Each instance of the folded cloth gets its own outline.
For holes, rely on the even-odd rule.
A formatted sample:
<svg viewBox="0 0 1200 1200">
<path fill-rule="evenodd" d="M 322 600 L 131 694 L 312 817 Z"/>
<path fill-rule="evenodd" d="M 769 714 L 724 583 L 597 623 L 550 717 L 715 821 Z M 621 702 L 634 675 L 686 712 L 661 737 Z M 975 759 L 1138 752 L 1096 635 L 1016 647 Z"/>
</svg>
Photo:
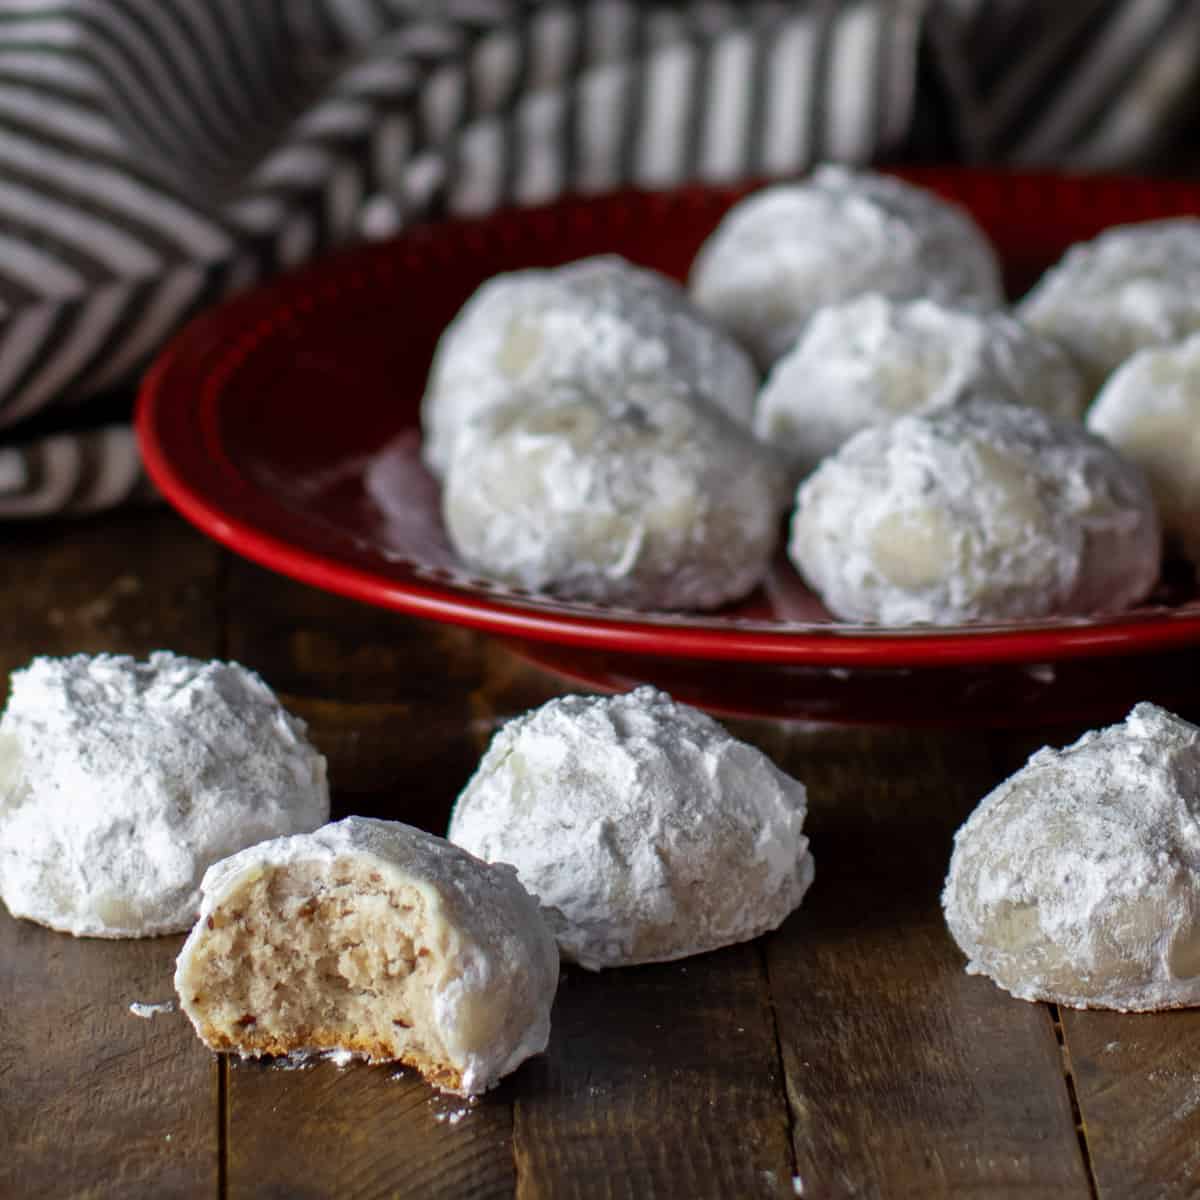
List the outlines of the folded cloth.
<svg viewBox="0 0 1200 1200">
<path fill-rule="evenodd" d="M 563 192 L 793 174 L 825 158 L 862 163 L 918 154 L 1091 166 L 1135 165 L 1180 120 L 1196 84 L 1199 28 L 1193 3 L 1030 0 L 658 0 L 9 0 L 0 11 L 0 421 L 13 445 L 29 440 L 21 425 L 48 406 L 63 406 L 68 426 L 80 399 L 127 382 L 188 316 L 239 288 L 352 238 L 385 236 L 414 221 L 548 200 Z M 127 434 L 65 429 L 0 462 L 0 517 L 88 511 L 147 493 Z"/>
</svg>

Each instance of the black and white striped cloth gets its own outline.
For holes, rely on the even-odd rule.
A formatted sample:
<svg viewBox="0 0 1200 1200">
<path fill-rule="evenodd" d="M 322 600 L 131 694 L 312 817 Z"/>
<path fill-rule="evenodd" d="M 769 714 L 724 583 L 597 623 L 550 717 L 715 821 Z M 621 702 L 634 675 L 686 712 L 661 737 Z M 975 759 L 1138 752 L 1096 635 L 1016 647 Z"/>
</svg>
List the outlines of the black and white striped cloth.
<svg viewBox="0 0 1200 1200">
<path fill-rule="evenodd" d="M 127 381 L 186 317 L 232 291 L 353 237 L 383 236 L 415 220 L 546 200 L 562 192 L 791 174 L 825 158 L 859 163 L 913 156 L 1098 168 L 1172 165 L 1167 155 L 1194 118 L 1200 71 L 1200 2 L 1185 0 L 673 0 L 0 0 L 0 419 L 9 447 L 0 450 L 0 517 L 96 510 L 146 492 L 131 434 L 120 426 L 79 432 L 91 409 L 79 402 Z M 30 422 L 62 426 L 30 442 Z"/>
</svg>

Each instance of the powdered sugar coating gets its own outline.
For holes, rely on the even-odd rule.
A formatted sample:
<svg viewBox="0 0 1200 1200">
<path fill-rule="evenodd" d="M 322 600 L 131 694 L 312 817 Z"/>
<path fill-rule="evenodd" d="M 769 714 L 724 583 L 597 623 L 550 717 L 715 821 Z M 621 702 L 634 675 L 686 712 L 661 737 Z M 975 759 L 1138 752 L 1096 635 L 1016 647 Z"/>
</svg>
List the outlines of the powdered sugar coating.
<svg viewBox="0 0 1200 1200">
<path fill-rule="evenodd" d="M 675 959 L 748 939 L 778 926 L 800 902 L 813 877 L 813 862 L 802 829 L 806 811 L 805 786 L 778 770 L 760 751 L 735 739 L 709 717 L 647 686 L 613 697 L 565 696 L 512 721 L 499 731 L 453 810 L 449 838 L 489 861 L 514 863 L 524 884 L 558 915 L 556 931 L 563 956 L 590 969 Z"/>
<path fill-rule="evenodd" d="M 733 207 L 702 248 L 691 270 L 690 290 L 697 305 L 731 331 L 749 348 L 764 369 L 792 348 L 810 317 L 820 308 L 871 291 L 896 299 L 924 296 L 945 304 L 963 302 L 990 309 L 1004 302 L 998 260 L 986 237 L 963 210 L 916 186 L 875 173 L 823 165 L 802 183 L 775 185 L 756 192 Z"/>
<path fill-rule="evenodd" d="M 428 1064 L 442 1089 L 467 1096 L 485 1091 L 529 1057 L 543 1051 L 549 1038 L 549 1016 L 558 980 L 558 952 L 536 902 L 521 885 L 511 867 L 486 864 L 443 839 L 400 823 L 352 816 L 311 833 L 263 842 L 214 865 L 204 877 L 201 917 L 178 957 L 175 984 L 183 1008 L 203 1038 L 208 1027 L 208 1010 L 220 1000 L 214 995 L 195 996 L 205 985 L 198 963 L 205 943 L 226 902 L 237 901 L 245 884 L 270 874 L 286 874 L 302 868 L 327 883 L 337 870 L 375 881 L 381 889 L 400 889 L 418 896 L 423 916 L 419 935 L 431 965 L 428 1025 L 419 1032 L 439 1050 L 440 1060 Z M 250 912 L 259 928 L 266 924 L 267 913 Z M 379 980 L 379 1005 L 386 1004 L 385 980 Z M 290 1052 L 331 1047 L 288 1046 Z M 395 1055 L 368 1055 L 374 1059 L 400 1058 L 399 1046 Z M 383 1024 L 389 1024 L 390 1011 L 383 1012 Z M 342 1049 L 360 1052 L 350 1043 Z"/>
<path fill-rule="evenodd" d="M 858 432 L 800 486 L 789 546 L 791 560 L 833 613 L 844 620 L 903 626 L 1116 611 L 1141 600 L 1157 581 L 1160 564 L 1159 526 L 1147 483 L 1138 468 L 1120 458 L 1109 446 L 1073 423 L 1058 422 L 1038 411 L 979 398 L 927 416 L 908 416 Z"/>
<path fill-rule="evenodd" d="M 754 426 L 759 437 L 785 454 L 798 474 L 806 474 L 858 430 L 913 412 L 927 413 L 951 406 L 981 389 L 1069 420 L 1081 418 L 1086 399 L 1081 378 L 1062 348 L 1001 312 L 978 313 L 926 299 L 904 301 L 872 293 L 818 310 L 793 349 L 776 363 L 759 397 Z"/>
<path fill-rule="evenodd" d="M 958 833 L 942 900 L 949 929 L 968 958 L 967 972 L 987 975 L 1018 998 L 1050 1001 L 1075 1007 L 1144 1011 L 1200 1004 L 1200 730 L 1159 707 L 1138 704 L 1123 724 L 1087 734 L 1062 751 L 1045 748 L 985 798 Z"/>
<path fill-rule="evenodd" d="M 1087 427 L 1114 445 L 1120 453 L 1141 467 L 1148 478 L 1166 532 L 1192 561 L 1200 565 L 1200 333 L 1181 343 L 1142 350 L 1130 357 L 1110 377 L 1088 412 Z"/>
<path fill-rule="evenodd" d="M 1064 345 L 1084 372 L 1093 394 L 1111 372 L 1137 350 L 1180 340 L 1200 330 L 1200 218 L 1175 218 L 1109 228 L 1093 241 L 1072 246 L 1024 298 L 1016 311 L 1025 322 Z"/>
<path fill-rule="evenodd" d="M 0 895 L 12 913 L 79 936 L 138 937 L 187 930 L 199 910 L 201 877 L 212 862 L 279 833 L 313 830 L 329 817 L 325 759 L 308 743 L 303 722 L 287 713 L 258 675 L 234 663 L 206 662 L 158 651 L 145 661 L 114 655 L 38 658 L 12 676 L 10 698 L 0 723 Z"/>
<path fill-rule="evenodd" d="M 478 415 L 521 394 L 532 398 L 559 385 L 577 383 L 599 390 L 620 391 L 635 381 L 660 389 L 675 388 L 699 403 L 717 408 L 739 424 L 749 426 L 758 379 L 754 364 L 731 337 L 692 305 L 683 289 L 662 275 L 612 255 L 586 259 L 554 269 L 521 271 L 499 275 L 481 286 L 442 334 L 422 404 L 423 454 L 430 469 L 440 476 L 446 471 L 455 439 Z"/>
<path fill-rule="evenodd" d="M 473 432 L 458 441 L 443 490 L 443 514 L 452 545 L 465 562 L 486 575 L 532 591 L 551 591 L 563 597 L 649 609 L 710 609 L 752 591 L 765 573 L 776 541 L 784 474 L 776 459 L 747 432 L 668 389 L 632 385 L 618 395 L 564 387 L 539 402 L 506 404 L 478 417 Z"/>
</svg>

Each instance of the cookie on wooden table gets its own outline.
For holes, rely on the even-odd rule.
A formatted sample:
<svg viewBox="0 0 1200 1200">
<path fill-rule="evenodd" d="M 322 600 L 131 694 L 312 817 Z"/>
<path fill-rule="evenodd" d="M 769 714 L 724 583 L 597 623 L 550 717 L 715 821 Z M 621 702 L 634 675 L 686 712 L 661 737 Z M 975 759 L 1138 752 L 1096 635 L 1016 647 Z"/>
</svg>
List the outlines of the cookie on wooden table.
<svg viewBox="0 0 1200 1200">
<path fill-rule="evenodd" d="M 212 863 L 256 842 L 285 833 L 313 830 L 329 818 L 325 760 L 307 740 L 304 722 L 286 713 L 268 686 L 255 674 L 234 663 L 205 662 L 160 651 L 145 661 L 111 655 L 39 658 L 12 676 L 10 698 L 0 722 L 0 895 L 12 913 L 79 936 L 136 937 L 186 930 L 199 909 L 201 876 Z"/>
<path fill-rule="evenodd" d="M 1076 1007 L 1147 1011 L 1200 1004 L 1200 729 L 1152 704 L 1137 704 L 1123 724 L 1087 734 L 1064 750 L 1043 749 L 985 798 L 958 832 L 942 900 L 949 929 L 969 960 L 967 971 L 985 975 L 1015 996 Z"/>
<path fill-rule="evenodd" d="M 805 786 L 777 769 L 758 749 L 737 740 L 708 716 L 648 686 L 611 697 L 565 696 L 514 720 L 499 731 L 453 809 L 449 839 L 490 861 L 513 863 L 526 887 L 547 907 L 564 957 L 591 969 L 676 959 L 752 938 L 777 927 L 800 902 L 813 878 L 813 861 L 802 829 L 806 813 Z"/>
<path fill-rule="evenodd" d="M 558 951 L 537 907 L 510 867 L 488 865 L 442 839 L 401 823 L 351 817 L 317 831 L 260 844 L 217 864 L 205 876 L 201 917 L 178 957 L 175 984 L 183 1008 L 208 1046 L 252 1056 L 340 1050 L 375 1061 L 403 1061 L 444 1090 L 462 1094 L 482 1093 L 546 1045 L 558 973 Z"/>
</svg>

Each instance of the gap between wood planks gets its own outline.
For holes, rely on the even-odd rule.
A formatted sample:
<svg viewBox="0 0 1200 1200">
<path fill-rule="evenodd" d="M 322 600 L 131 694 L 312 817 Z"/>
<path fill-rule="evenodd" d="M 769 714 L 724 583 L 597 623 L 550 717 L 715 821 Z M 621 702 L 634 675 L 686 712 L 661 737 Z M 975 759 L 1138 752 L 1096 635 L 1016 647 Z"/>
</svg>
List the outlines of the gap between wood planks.
<svg viewBox="0 0 1200 1200">
<path fill-rule="evenodd" d="M 1054 1002 L 1046 1005 L 1060 1053 L 1065 1083 L 1074 1120 L 1079 1148 L 1088 1184 L 1093 1200 L 1098 1200 L 1099 1192 L 1084 1120 L 1078 1097 L 1073 1067 L 1059 1008 Z"/>
<path fill-rule="evenodd" d="M 217 1173 L 217 1186 L 218 1200 L 226 1200 L 228 1193 L 228 1075 L 229 1071 L 228 1056 L 224 1054 L 217 1054 L 217 1148 L 218 1152 Z"/>
<path fill-rule="evenodd" d="M 787 1125 L 787 1141 L 791 1176 L 794 1181 L 799 1175 L 798 1158 L 796 1148 L 796 1115 L 793 1109 L 777 1010 L 771 984 L 766 945 L 770 934 L 757 938 L 755 944 L 764 989 L 769 1010 L 776 1051 L 776 1065 L 783 1094 Z"/>
</svg>

